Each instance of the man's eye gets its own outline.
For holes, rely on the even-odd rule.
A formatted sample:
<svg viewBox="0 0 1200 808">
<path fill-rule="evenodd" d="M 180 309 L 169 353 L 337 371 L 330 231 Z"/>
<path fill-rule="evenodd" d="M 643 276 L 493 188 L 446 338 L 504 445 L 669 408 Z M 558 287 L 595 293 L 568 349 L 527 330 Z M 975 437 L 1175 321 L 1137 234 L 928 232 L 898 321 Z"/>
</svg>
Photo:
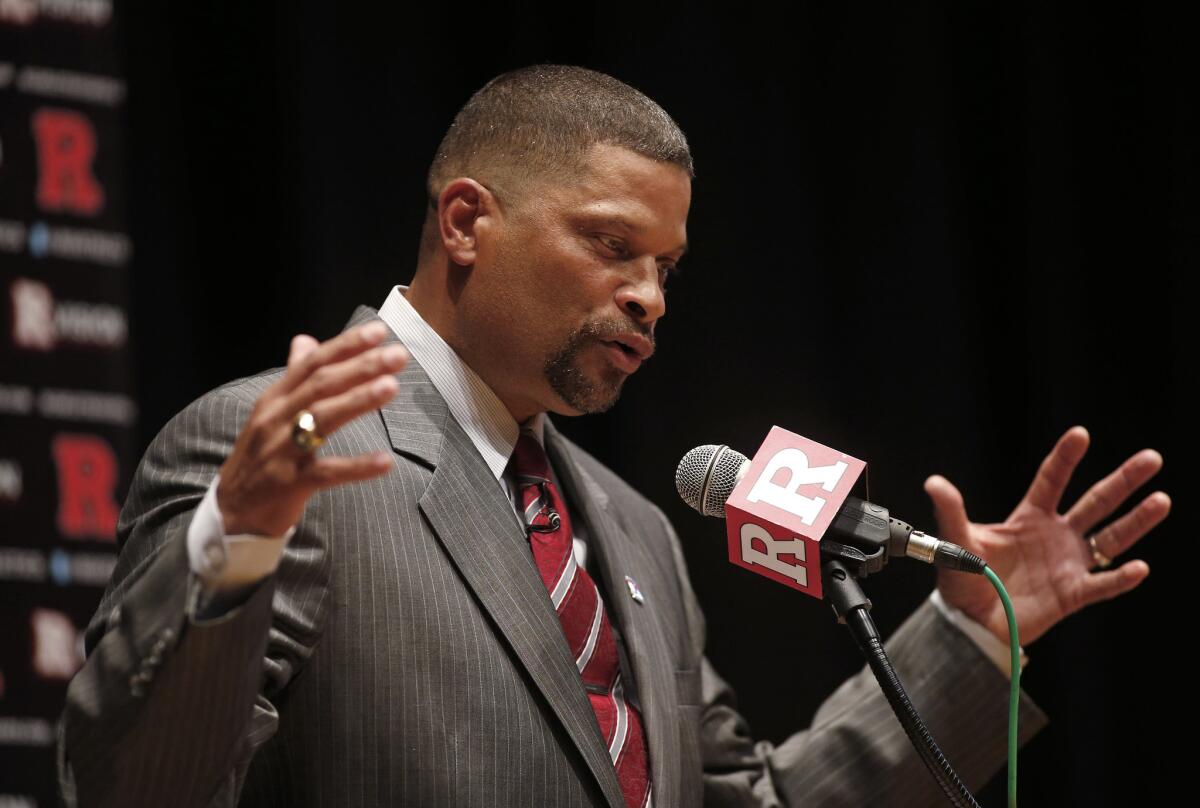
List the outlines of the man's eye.
<svg viewBox="0 0 1200 808">
<path fill-rule="evenodd" d="M 604 237 L 599 237 L 599 241 L 608 249 L 611 250 L 621 256 L 625 256 L 627 253 L 624 243 L 618 240 Z"/>
</svg>

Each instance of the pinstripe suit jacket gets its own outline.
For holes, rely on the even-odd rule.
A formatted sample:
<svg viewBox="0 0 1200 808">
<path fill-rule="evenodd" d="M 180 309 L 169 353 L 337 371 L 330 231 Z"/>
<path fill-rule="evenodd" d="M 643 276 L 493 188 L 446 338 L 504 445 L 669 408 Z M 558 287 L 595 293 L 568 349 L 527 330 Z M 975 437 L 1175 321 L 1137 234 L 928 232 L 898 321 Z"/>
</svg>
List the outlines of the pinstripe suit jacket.
<svg viewBox="0 0 1200 808">
<path fill-rule="evenodd" d="M 619 785 L 555 614 L 511 505 L 420 366 L 410 361 L 394 401 L 334 433 L 320 452 L 352 455 L 389 446 L 397 455 L 395 468 L 382 478 L 320 492 L 311 500 L 277 571 L 234 608 L 208 621 L 191 611 L 198 588 L 188 569 L 185 536 L 190 518 L 261 392 L 284 372 L 280 368 L 227 384 L 194 401 L 163 428 L 141 461 L 119 520 L 121 552 L 113 578 L 86 635 L 87 661 L 70 685 L 59 733 L 59 784 L 67 805 L 173 806 L 624 806 Z M 727 687 L 703 657 L 704 621 L 688 580 L 676 536 L 662 512 L 547 423 L 546 446 L 576 516 L 586 521 L 597 574 L 608 584 L 609 608 L 628 649 L 647 730 L 655 805 L 929 805 L 942 800 L 868 673 L 849 679 L 820 709 L 812 726 L 778 746 L 752 742 Z M 889 648 L 903 681 L 965 781 L 979 786 L 1003 763 L 1007 678 L 927 603 L 890 639 Z M 1026 700 L 1022 719 L 1025 738 L 1045 723 L 1044 715 Z M 624 575 L 635 577 L 645 597 L 644 606 L 625 596 Z M 347 328 L 377 315 L 360 306 Z"/>
</svg>

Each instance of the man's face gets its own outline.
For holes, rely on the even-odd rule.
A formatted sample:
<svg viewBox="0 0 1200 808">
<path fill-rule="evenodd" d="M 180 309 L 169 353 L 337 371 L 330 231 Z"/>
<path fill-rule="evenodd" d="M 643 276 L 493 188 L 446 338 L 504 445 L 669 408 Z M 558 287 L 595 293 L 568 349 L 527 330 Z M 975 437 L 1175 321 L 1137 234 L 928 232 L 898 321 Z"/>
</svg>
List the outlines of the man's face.
<svg viewBox="0 0 1200 808">
<path fill-rule="evenodd" d="M 543 410 L 572 414 L 604 411 L 616 403 L 622 384 L 653 351 L 655 322 L 665 313 L 664 287 L 667 276 L 686 250 L 686 219 L 690 201 L 690 180 L 684 170 L 672 164 L 660 163 L 619 147 L 598 144 L 589 154 L 584 170 L 570 180 L 539 183 L 520 205 L 508 206 L 486 238 L 482 238 L 472 275 L 471 353 L 486 355 L 484 378 L 519 418 Z"/>
</svg>

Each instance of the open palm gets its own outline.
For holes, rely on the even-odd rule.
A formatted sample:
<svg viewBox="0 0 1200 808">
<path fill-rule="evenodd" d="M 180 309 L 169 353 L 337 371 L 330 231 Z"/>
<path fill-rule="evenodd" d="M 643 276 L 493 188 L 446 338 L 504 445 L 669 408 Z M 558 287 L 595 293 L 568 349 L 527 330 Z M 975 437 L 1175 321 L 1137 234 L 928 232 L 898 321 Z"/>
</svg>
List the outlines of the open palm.
<svg viewBox="0 0 1200 808">
<path fill-rule="evenodd" d="M 924 486 L 934 503 L 940 538 L 951 541 L 982 557 L 1003 581 L 1013 603 L 1022 645 L 1033 642 L 1063 618 L 1095 602 L 1111 598 L 1135 588 L 1149 573 L 1149 565 L 1137 559 L 1111 569 L 1092 572 L 1099 566 L 1087 539 L 1090 534 L 1099 553 L 1111 560 L 1126 551 L 1169 513 L 1171 499 L 1161 491 L 1147 496 L 1134 509 L 1092 534 L 1088 532 L 1123 505 L 1133 492 L 1158 472 L 1164 460 L 1151 448 L 1136 453 L 1105 478 L 1096 483 L 1065 513 L 1059 513 L 1060 501 L 1074 471 L 1086 451 L 1090 438 L 1085 428 L 1078 426 L 1068 429 L 1042 463 L 1026 495 L 1003 523 L 979 524 L 968 520 L 961 493 L 940 474 L 927 479 Z M 1007 643 L 1008 629 L 1003 607 L 991 584 L 983 577 L 939 568 L 938 586 L 945 603 L 962 611 Z"/>
</svg>

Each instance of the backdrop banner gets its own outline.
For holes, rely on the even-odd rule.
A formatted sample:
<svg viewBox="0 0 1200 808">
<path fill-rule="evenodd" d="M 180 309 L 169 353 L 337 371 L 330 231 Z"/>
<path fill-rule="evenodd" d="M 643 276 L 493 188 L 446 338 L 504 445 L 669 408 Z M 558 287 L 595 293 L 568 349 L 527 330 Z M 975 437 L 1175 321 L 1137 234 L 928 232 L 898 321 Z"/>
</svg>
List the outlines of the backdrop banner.
<svg viewBox="0 0 1200 808">
<path fill-rule="evenodd" d="M 94 610 L 115 563 L 115 525 L 136 457 L 132 450 L 137 409 L 131 394 L 127 307 L 131 246 L 125 213 L 123 136 L 126 87 L 119 61 L 111 0 L 0 2 L 0 585 L 0 805 L 54 806 L 54 735 L 67 684 L 82 661 L 82 631 Z"/>
</svg>

